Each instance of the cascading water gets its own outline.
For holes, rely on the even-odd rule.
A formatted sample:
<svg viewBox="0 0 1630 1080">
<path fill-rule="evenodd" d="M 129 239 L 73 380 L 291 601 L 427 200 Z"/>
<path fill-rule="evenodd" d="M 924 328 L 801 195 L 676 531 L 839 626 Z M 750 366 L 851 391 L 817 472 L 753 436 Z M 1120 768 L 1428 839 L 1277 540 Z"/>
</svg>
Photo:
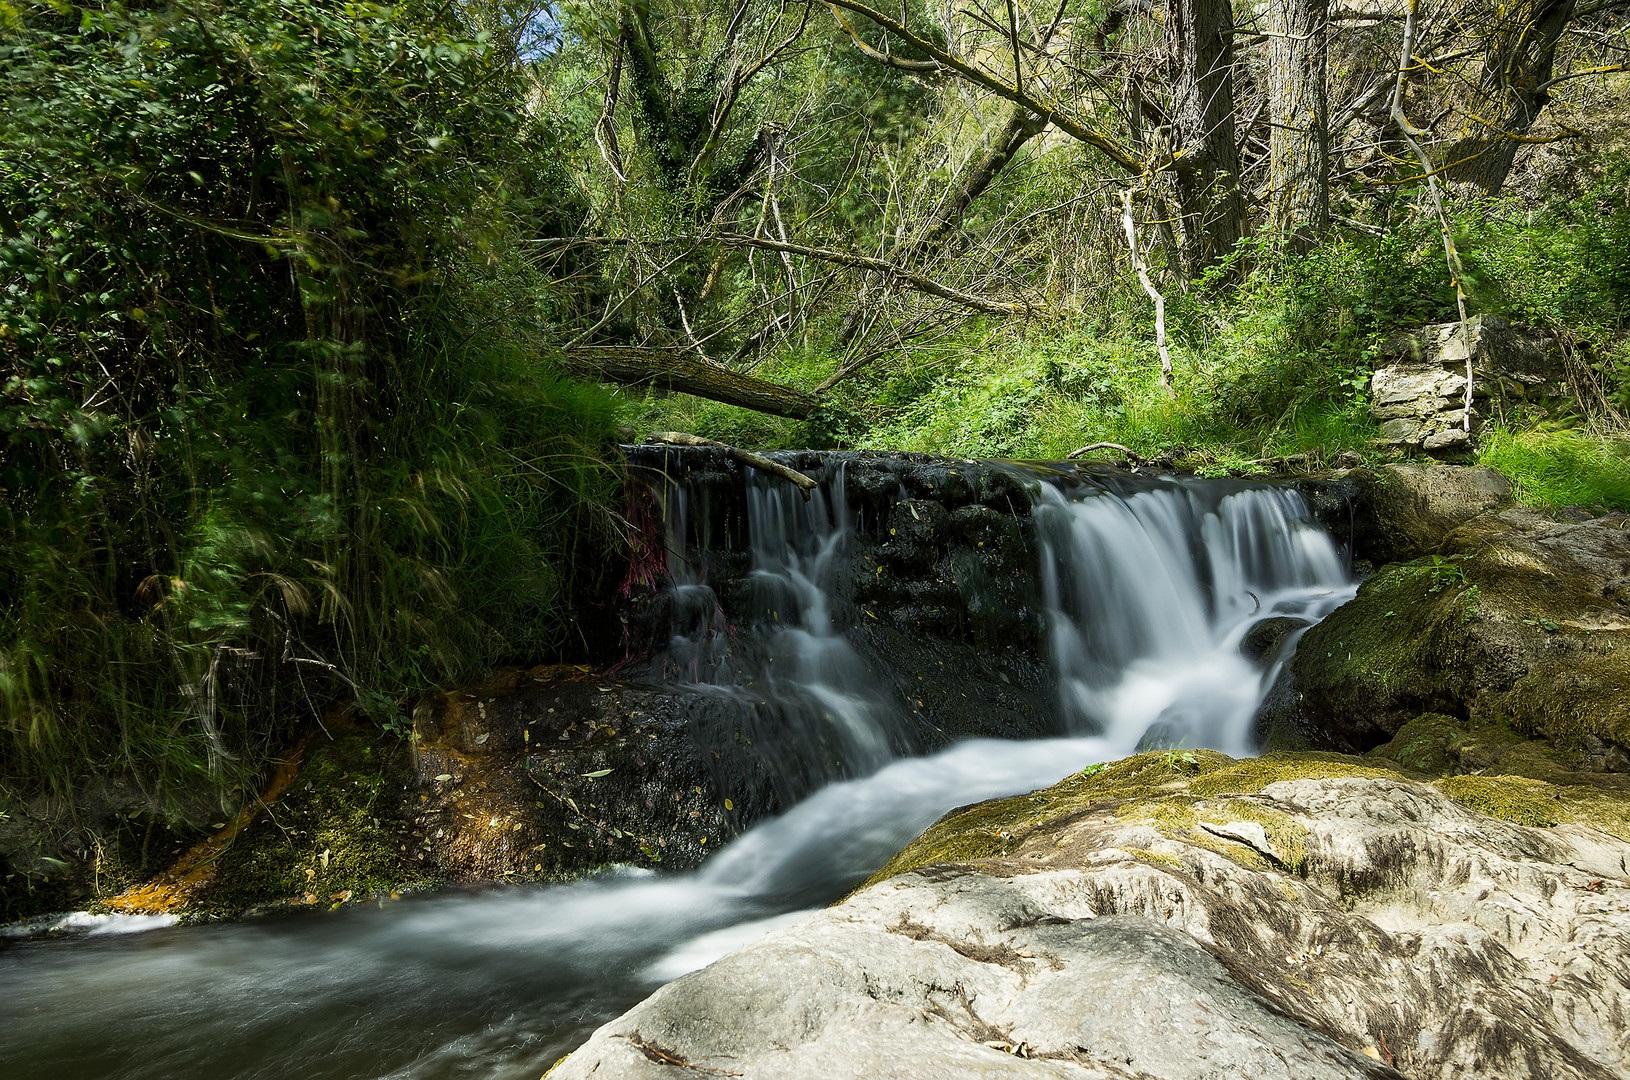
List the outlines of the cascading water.
<svg viewBox="0 0 1630 1080">
<path fill-rule="evenodd" d="M 1251 750 L 1250 722 L 1278 667 L 1259 674 L 1240 651 L 1241 638 L 1259 618 L 1276 616 L 1315 621 L 1352 596 L 1343 560 L 1295 492 L 1248 486 L 1218 496 L 1218 486 L 1170 483 L 1127 494 L 1103 491 L 1069 502 L 1056 487 L 1042 487 L 1036 510 L 1051 653 L 1059 677 L 1061 709 L 1070 731 L 1100 732 L 1112 745 L 1129 749 L 1199 745 L 1238 755 Z"/>
<path fill-rule="evenodd" d="M 1251 715 L 1269 677 L 1240 656 L 1240 639 L 1264 617 L 1316 619 L 1352 594 L 1341 558 L 1294 494 L 1261 487 L 1184 482 L 1063 488 L 1043 483 L 1035 495 L 1036 556 L 1066 738 L 965 741 L 930 756 L 897 757 L 912 744 L 896 708 L 844 636 L 833 606 L 852 523 L 840 471 L 808 505 L 781 482 L 751 476 L 748 497 L 752 629 L 726 627 L 706 560 L 708 507 L 676 489 L 668 494 L 669 560 L 679 632 L 667 651 L 670 667 L 698 693 L 749 702 L 750 743 L 778 741 L 773 753 L 812 795 L 736 839 L 695 872 L 667 876 L 630 870 L 566 886 L 410 899 L 381 909 L 120 934 L 144 924 L 79 919 L 92 933 L 69 940 L 16 939 L 0 953 L 0 1073 L 7 1077 L 535 1077 L 599 1025 L 662 983 L 843 892 L 952 806 L 1043 786 L 1091 763 L 1125 755 L 1141 744 L 1246 750 Z"/>
<path fill-rule="evenodd" d="M 746 479 L 750 568 L 744 583 L 750 633 L 731 633 L 709 581 L 714 544 L 705 486 L 695 491 L 682 482 L 667 485 L 667 554 L 676 600 L 674 630 L 666 649 L 666 663 L 689 691 L 735 706 L 726 710 L 693 710 L 693 723 L 726 725 L 725 739 L 753 745 L 780 800 L 787 805 L 833 779 L 870 774 L 890 759 L 898 748 L 891 738 L 887 705 L 866 665 L 835 627 L 831 607 L 852 529 L 841 461 L 830 479 L 806 501 L 789 483 L 753 474 Z M 692 521 L 691 507 L 703 510 Z"/>
</svg>

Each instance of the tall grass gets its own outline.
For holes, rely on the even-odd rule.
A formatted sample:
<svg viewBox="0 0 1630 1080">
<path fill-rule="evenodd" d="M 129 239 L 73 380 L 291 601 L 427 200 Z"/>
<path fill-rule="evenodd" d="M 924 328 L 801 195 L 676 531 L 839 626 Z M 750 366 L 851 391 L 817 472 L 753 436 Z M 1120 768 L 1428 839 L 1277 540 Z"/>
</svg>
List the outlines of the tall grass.
<svg viewBox="0 0 1630 1080">
<path fill-rule="evenodd" d="M 1518 431 L 1501 425 L 1484 429 L 1478 462 L 1502 473 L 1513 481 L 1519 499 L 1531 505 L 1551 509 L 1572 506 L 1630 512 L 1630 439 L 1602 439 L 1576 429 L 1537 427 Z"/>
</svg>

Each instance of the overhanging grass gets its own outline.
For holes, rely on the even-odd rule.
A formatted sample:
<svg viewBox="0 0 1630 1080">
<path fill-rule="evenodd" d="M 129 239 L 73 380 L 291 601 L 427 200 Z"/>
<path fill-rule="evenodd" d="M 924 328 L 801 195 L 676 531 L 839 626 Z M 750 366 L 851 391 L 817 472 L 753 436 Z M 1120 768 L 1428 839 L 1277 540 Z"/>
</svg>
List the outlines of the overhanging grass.
<svg viewBox="0 0 1630 1080">
<path fill-rule="evenodd" d="M 1514 482 L 1519 498 L 1532 505 L 1551 509 L 1572 505 L 1630 511 L 1630 446 L 1626 442 L 1593 437 L 1579 430 L 1535 428 L 1521 431 L 1493 424 L 1483 432 L 1479 462 L 1508 476 Z"/>
</svg>

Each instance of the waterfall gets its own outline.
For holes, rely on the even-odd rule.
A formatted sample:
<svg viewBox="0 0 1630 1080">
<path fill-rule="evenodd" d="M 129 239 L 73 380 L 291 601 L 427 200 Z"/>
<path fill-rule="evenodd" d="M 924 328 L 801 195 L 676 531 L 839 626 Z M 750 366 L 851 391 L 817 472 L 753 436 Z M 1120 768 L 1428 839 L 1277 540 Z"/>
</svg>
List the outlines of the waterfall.
<svg viewBox="0 0 1630 1080">
<path fill-rule="evenodd" d="M 891 759 L 904 742 L 876 679 L 835 625 L 833 609 L 854 526 L 846 501 L 843 463 L 837 462 L 829 479 L 806 500 L 792 484 L 752 472 L 745 479 L 749 569 L 741 584 L 746 627 L 731 628 L 710 582 L 718 557 L 706 487 L 680 479 L 665 488 L 667 554 L 674 596 L 674 627 L 666 657 L 682 683 L 704 700 L 690 715 L 695 737 L 709 744 L 754 746 L 784 804 L 790 803 L 834 779 L 869 774 Z"/>
<path fill-rule="evenodd" d="M 1263 484 L 1166 478 L 1081 482 L 1052 473 L 1022 472 L 1034 529 L 1034 569 L 1046 615 L 1046 653 L 1057 683 L 1056 732 L 1101 735 L 1120 750 L 1205 746 L 1236 755 L 1251 752 L 1253 716 L 1279 665 L 1260 671 L 1241 651 L 1242 639 L 1260 620 L 1281 619 L 1308 626 L 1353 594 L 1344 558 L 1296 492 Z M 714 723 L 732 725 L 778 772 L 782 794 L 801 798 L 834 779 L 864 776 L 914 745 L 900 708 L 845 635 L 845 589 L 861 569 L 851 563 L 860 516 L 847 505 L 845 461 L 838 459 L 808 502 L 787 482 L 750 472 L 745 480 L 747 572 L 741 626 L 730 627 L 707 576 L 721 559 L 706 507 L 710 491 L 681 477 L 665 494 L 676 629 L 667 646 L 672 666 L 697 691 L 742 706 Z"/>
<path fill-rule="evenodd" d="M 1353 595 L 1343 558 L 1296 493 L 1264 486 L 1240 488 L 1217 498 L 1214 485 L 1169 482 L 1128 494 L 1096 489 L 1072 502 L 1056 487 L 1042 486 L 1036 504 L 1040 567 L 1048 616 L 1049 653 L 1059 679 L 1060 708 L 1069 731 L 1104 733 L 1114 745 L 1132 748 L 1205 746 L 1236 755 L 1251 751 L 1250 723 L 1277 668 L 1259 674 L 1240 651 L 1241 639 L 1255 622 L 1271 616 L 1313 622 Z"/>
<path fill-rule="evenodd" d="M 903 507 L 900 530 L 937 528 L 921 483 L 910 500 L 896 479 L 873 477 L 866 505 L 850 505 L 856 479 L 836 458 L 808 503 L 785 482 L 753 474 L 727 490 L 683 473 L 664 490 L 666 640 L 651 669 L 697 702 L 687 721 L 707 745 L 747 748 L 775 769 L 785 812 L 756 824 L 691 873 L 624 870 L 565 885 L 426 897 L 314 918 L 247 920 L 229 925 L 13 942 L 0 951 L 0 1075 L 21 1079 L 58 1077 L 176 1080 L 266 1077 L 534 1079 L 596 1028 L 655 988 L 817 905 L 831 903 L 951 807 L 1041 787 L 1083 767 L 1146 747 L 1207 746 L 1244 753 L 1255 706 L 1298 631 L 1353 594 L 1343 559 L 1293 491 L 1235 482 L 1089 478 L 987 465 L 1019 499 L 974 490 L 952 468 L 963 529 L 1011 529 L 1030 538 L 1029 562 L 981 597 L 1021 595 L 1043 612 L 1057 723 L 1048 738 L 963 740 L 924 755 L 916 741 L 921 725 L 864 648 L 850 586 L 859 573 L 884 574 L 888 515 Z M 1285 630 L 1264 671 L 1241 654 L 1255 629 L 1277 619 Z M 938 588 L 997 541 L 976 539 L 923 583 Z M 959 672 L 906 672 L 954 680 Z"/>
</svg>

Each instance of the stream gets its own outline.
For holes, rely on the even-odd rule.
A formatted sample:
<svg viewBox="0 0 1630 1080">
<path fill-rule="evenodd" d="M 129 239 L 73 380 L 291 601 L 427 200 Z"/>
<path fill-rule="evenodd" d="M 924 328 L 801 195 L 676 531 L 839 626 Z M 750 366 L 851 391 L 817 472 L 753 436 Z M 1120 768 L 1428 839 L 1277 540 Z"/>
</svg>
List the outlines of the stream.
<svg viewBox="0 0 1630 1080">
<path fill-rule="evenodd" d="M 597 1027 L 668 981 L 841 896 L 952 807 L 1046 786 L 1084 767 L 1150 747 L 1208 746 L 1236 755 L 1250 753 L 1252 716 L 1273 676 L 1241 655 L 1241 639 L 1263 618 L 1289 615 L 1313 622 L 1353 595 L 1345 560 L 1294 493 L 1266 486 L 1167 480 L 1133 492 L 1039 486 L 1034 496 L 1035 556 L 1045 602 L 1061 737 L 1025 741 L 969 740 L 926 756 L 894 757 L 889 705 L 832 622 L 830 602 L 851 521 L 840 476 L 806 505 L 782 482 L 752 477 L 752 575 L 782 619 L 763 633 L 778 696 L 795 701 L 845 749 L 851 775 L 832 777 L 782 815 L 760 822 L 687 874 L 624 870 L 574 884 L 423 896 L 318 915 L 290 914 L 198 927 L 166 926 L 164 918 L 67 916 L 42 935 L 38 926 L 0 930 L 0 1075 L 10 1080 L 474 1077 L 534 1080 Z M 675 582 L 699 614 L 697 630 L 674 647 L 701 692 L 732 693 L 710 638 L 719 634 L 704 583 Z"/>
</svg>

